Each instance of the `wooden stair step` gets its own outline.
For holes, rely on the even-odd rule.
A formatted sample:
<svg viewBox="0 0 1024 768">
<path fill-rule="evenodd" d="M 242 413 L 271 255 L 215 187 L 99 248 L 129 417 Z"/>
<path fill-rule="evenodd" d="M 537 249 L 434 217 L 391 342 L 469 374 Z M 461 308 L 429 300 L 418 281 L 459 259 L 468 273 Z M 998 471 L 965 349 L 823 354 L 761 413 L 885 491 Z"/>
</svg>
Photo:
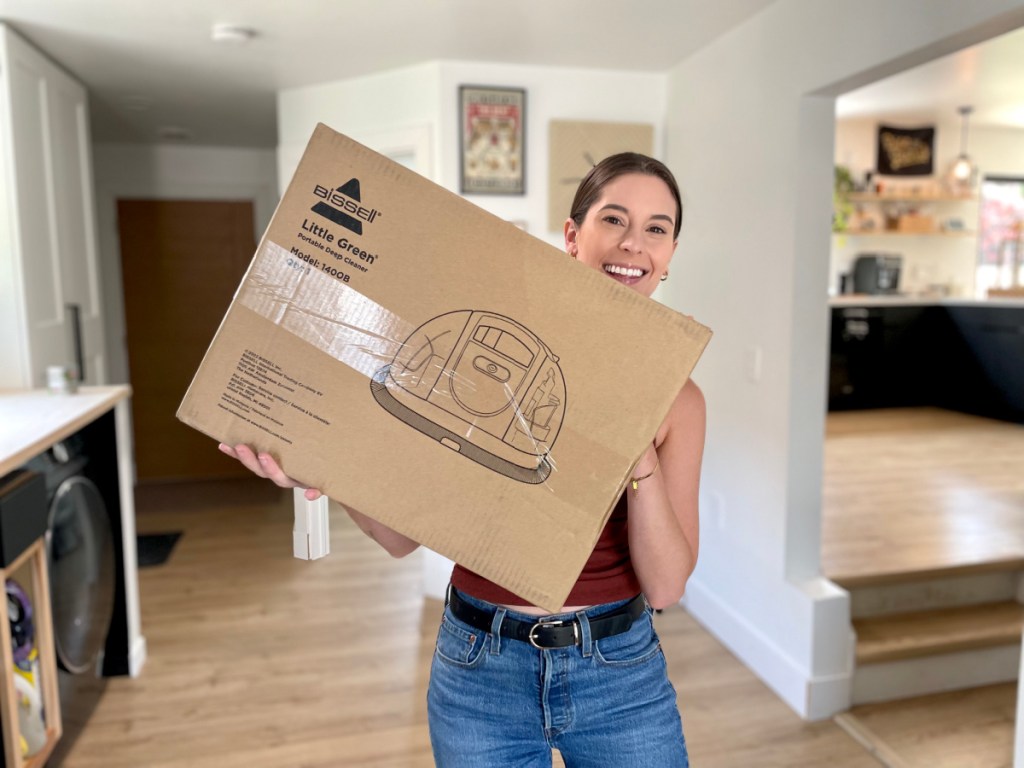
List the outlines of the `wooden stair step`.
<svg viewBox="0 0 1024 768">
<path fill-rule="evenodd" d="M 1024 628 L 1024 606 L 1014 601 L 1001 602 L 855 619 L 853 623 L 857 636 L 856 658 L 858 665 L 867 664 L 1018 643 Z"/>
<path fill-rule="evenodd" d="M 855 574 L 829 573 L 826 578 L 850 592 L 859 588 L 883 586 L 912 582 L 923 582 L 938 579 L 945 579 L 986 573 L 1012 571 L 1024 571 L 1024 557 L 1006 557 L 1004 558 L 993 558 L 975 562 L 950 564 L 928 568 L 910 568 L 902 570 L 877 571 Z"/>
</svg>

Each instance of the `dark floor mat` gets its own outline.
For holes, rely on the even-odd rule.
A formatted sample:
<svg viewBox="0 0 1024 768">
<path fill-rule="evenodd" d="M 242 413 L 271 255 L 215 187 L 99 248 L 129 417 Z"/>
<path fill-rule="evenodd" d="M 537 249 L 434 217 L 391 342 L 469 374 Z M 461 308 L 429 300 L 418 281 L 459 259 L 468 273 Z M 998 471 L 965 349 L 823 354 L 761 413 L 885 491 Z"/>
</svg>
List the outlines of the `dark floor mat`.
<svg viewBox="0 0 1024 768">
<path fill-rule="evenodd" d="M 137 538 L 138 566 L 142 567 L 155 566 L 165 563 L 182 533 L 178 532 L 170 532 L 171 533 L 139 534 Z"/>
</svg>

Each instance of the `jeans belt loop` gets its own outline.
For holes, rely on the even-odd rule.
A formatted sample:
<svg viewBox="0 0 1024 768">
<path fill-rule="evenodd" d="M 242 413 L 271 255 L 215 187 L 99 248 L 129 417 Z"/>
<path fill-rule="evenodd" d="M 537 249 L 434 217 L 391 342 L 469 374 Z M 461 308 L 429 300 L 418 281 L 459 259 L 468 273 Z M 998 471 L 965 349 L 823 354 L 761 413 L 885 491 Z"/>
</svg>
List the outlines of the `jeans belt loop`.
<svg viewBox="0 0 1024 768">
<path fill-rule="evenodd" d="M 580 647 L 582 656 L 587 659 L 592 655 L 593 643 L 589 619 L 585 611 L 580 610 L 576 615 L 576 620 L 580 630 L 580 639 L 578 643 Z"/>
<path fill-rule="evenodd" d="M 490 634 L 491 639 L 489 652 L 494 655 L 500 654 L 501 650 L 501 626 L 504 620 L 507 610 L 502 607 L 498 607 L 492 619 Z"/>
</svg>

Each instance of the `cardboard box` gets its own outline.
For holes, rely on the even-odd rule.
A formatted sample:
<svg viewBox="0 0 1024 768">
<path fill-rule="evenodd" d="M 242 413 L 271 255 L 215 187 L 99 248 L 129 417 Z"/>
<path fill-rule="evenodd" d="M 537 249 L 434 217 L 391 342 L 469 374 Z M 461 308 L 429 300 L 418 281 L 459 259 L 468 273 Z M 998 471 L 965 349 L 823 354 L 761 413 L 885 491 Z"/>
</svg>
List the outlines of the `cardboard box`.
<svg viewBox="0 0 1024 768">
<path fill-rule="evenodd" d="M 315 132 L 177 415 L 182 421 L 222 442 L 248 443 L 275 454 L 289 475 L 405 534 L 546 609 L 557 610 L 574 584 L 631 472 L 710 338 L 710 331 L 697 322 L 640 295 L 384 157 L 321 125 Z"/>
</svg>

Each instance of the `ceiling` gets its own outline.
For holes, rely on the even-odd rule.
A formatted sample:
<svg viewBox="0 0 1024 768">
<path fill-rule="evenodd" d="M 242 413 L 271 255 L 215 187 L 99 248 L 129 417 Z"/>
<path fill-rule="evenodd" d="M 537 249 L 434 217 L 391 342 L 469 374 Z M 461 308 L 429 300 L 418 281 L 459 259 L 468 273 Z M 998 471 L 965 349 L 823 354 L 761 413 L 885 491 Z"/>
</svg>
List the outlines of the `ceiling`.
<svg viewBox="0 0 1024 768">
<path fill-rule="evenodd" d="M 0 17 L 83 82 L 90 92 L 93 140 L 103 142 L 155 143 L 177 138 L 197 145 L 276 147 L 276 91 L 345 79 L 437 59 L 662 72 L 770 4 L 774 0 L 646 0 L 641 4 L 610 0 L 517 0 L 498 4 L 481 0 L 201 0 L 0 0 Z M 257 36 L 246 44 L 212 43 L 210 30 L 218 22 L 256 29 Z"/>
<path fill-rule="evenodd" d="M 0 17 L 81 80 L 90 92 L 93 139 L 100 142 L 152 143 L 178 141 L 207 145 L 275 148 L 277 90 L 346 79 L 433 60 L 461 60 L 638 71 L 663 72 L 773 2 L 769 0 L 646 0 L 641 4 L 609 0 L 518 0 L 500 5 L 479 0 L 227 0 L 0 0 Z M 973 105 L 972 123 L 1024 127 L 1024 29 L 848 93 L 837 100 L 838 117 L 882 117 L 916 123 L 955 119 L 958 106 Z M 252 27 L 257 36 L 246 44 L 215 43 L 210 39 L 214 23 Z"/>
<path fill-rule="evenodd" d="M 1024 29 L 1020 29 L 842 95 L 837 101 L 837 118 L 883 118 L 923 124 L 960 120 L 957 110 L 962 106 L 972 106 L 971 124 L 1024 128 Z"/>
</svg>

